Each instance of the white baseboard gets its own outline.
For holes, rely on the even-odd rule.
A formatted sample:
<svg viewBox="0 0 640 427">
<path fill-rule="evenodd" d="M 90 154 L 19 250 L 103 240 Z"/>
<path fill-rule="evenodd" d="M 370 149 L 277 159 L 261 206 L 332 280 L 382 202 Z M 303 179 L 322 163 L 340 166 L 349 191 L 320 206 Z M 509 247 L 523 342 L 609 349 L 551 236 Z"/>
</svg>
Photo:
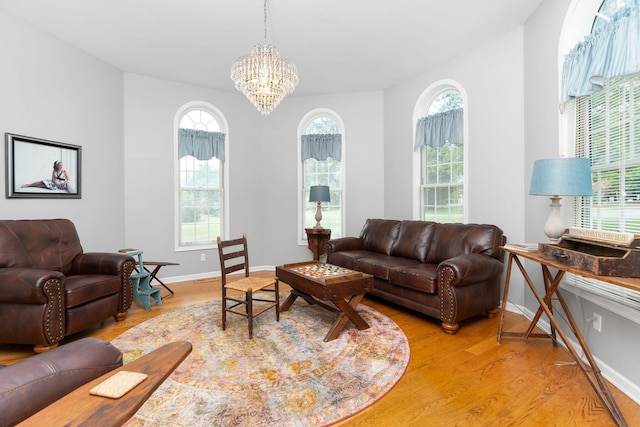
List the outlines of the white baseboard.
<svg viewBox="0 0 640 427">
<path fill-rule="evenodd" d="M 162 277 L 161 279 L 165 284 L 184 282 L 189 281 L 208 280 L 206 279 L 218 278 L 222 275 L 220 271 L 213 271 L 211 272 L 199 273 L 195 274 L 179 276 L 166 277 Z M 250 268 L 250 272 L 271 271 L 275 271 L 275 266 L 257 266 Z"/>
<path fill-rule="evenodd" d="M 605 379 L 607 380 L 622 392 L 637 403 L 640 404 L 640 386 L 632 382 L 618 372 L 610 366 L 600 360 L 596 355 L 593 356 Z M 526 307 L 515 305 L 509 302 L 507 304 L 507 311 L 523 315 L 530 320 L 536 315 Z M 537 325 L 540 329 L 549 334 L 551 329 L 549 322 L 541 318 Z M 572 347 L 580 350 L 580 344 L 574 340 L 570 339 Z M 557 341 L 566 348 L 561 339 Z M 584 363 L 588 363 L 587 359 L 583 358 Z"/>
</svg>

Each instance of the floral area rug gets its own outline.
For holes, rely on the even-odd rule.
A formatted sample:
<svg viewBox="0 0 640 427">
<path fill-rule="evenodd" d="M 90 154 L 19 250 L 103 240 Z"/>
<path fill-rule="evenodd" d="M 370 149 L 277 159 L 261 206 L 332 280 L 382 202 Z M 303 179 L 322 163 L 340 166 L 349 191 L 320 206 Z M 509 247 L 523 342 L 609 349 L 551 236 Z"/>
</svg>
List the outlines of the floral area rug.
<svg viewBox="0 0 640 427">
<path fill-rule="evenodd" d="M 358 305 L 358 311 L 371 327 L 360 332 L 350 321 L 336 340 L 325 343 L 323 339 L 337 315 L 299 299 L 288 311 L 281 313 L 280 322 L 275 321 L 275 309 L 255 318 L 253 340 L 248 339 L 247 320 L 237 315 L 228 314 L 226 332 L 221 329 L 221 302 L 217 300 L 174 310 L 151 319 L 127 331 L 111 342 L 124 353 L 125 364 L 169 342 L 185 340 L 192 343 L 193 351 L 125 426 L 319 426 L 332 424 L 355 414 L 373 404 L 391 389 L 403 375 L 409 362 L 410 352 L 408 341 L 403 331 L 388 317 L 364 305 Z"/>
</svg>

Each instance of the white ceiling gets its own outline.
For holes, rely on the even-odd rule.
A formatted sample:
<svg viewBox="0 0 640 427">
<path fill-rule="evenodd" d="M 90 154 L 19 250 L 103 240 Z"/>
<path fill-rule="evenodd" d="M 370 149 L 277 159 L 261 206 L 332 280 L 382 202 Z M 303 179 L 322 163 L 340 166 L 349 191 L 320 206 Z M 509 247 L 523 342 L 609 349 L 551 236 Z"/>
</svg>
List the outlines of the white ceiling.
<svg viewBox="0 0 640 427">
<path fill-rule="evenodd" d="M 543 0 L 269 0 L 267 41 L 298 67 L 300 82 L 293 96 L 302 95 L 380 90 L 401 82 L 523 24 Z M 236 91 L 229 76 L 231 65 L 239 56 L 250 52 L 254 45 L 263 41 L 263 0 L 0 0 L 0 7 L 9 13 L 23 18 L 38 27 L 124 71 L 211 88 Z"/>
</svg>

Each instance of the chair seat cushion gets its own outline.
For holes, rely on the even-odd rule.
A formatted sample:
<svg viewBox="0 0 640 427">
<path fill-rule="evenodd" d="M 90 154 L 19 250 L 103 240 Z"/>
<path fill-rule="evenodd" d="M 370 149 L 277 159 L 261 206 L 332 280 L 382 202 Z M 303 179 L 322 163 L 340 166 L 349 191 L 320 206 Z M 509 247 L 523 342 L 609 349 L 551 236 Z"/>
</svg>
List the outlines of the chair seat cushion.
<svg viewBox="0 0 640 427">
<path fill-rule="evenodd" d="M 89 275 L 81 275 L 65 276 L 66 308 L 74 307 L 96 299 L 100 298 L 120 292 L 121 288 L 121 281 L 119 276 L 111 275 L 102 275 L 93 274 Z"/>
<path fill-rule="evenodd" d="M 252 292 L 260 290 L 275 283 L 275 278 L 251 277 L 245 277 L 245 278 L 227 283 L 225 287 L 228 289 L 238 290 L 239 291 L 246 292 L 251 289 Z"/>
</svg>

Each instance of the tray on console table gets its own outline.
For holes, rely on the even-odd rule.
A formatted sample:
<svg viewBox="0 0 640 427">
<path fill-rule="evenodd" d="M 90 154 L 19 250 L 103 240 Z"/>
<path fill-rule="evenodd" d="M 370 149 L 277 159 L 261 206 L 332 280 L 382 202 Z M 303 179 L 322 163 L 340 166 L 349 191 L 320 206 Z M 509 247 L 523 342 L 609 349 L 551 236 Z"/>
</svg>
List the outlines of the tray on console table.
<svg viewBox="0 0 640 427">
<path fill-rule="evenodd" d="M 624 246 L 566 235 L 557 243 L 540 243 L 538 251 L 539 255 L 544 259 L 557 262 L 572 268 L 577 269 L 598 276 L 629 277 L 636 278 L 640 277 L 640 250 L 635 246 Z"/>
</svg>

